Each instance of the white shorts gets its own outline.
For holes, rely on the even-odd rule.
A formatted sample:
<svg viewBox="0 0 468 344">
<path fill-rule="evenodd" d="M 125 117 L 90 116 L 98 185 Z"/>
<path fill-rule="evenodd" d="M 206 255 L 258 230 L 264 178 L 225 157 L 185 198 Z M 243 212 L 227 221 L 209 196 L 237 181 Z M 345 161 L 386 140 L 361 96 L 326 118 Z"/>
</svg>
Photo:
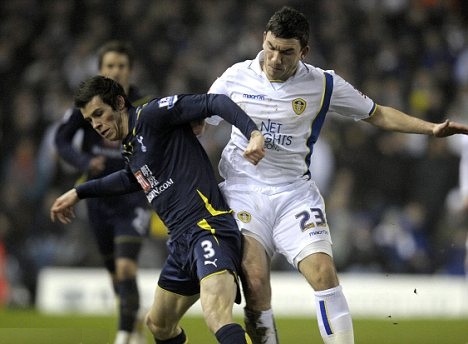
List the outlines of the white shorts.
<svg viewBox="0 0 468 344">
<path fill-rule="evenodd" d="M 291 265 L 297 268 L 299 262 L 306 257 L 314 253 L 323 252 L 332 256 L 332 242 L 326 217 L 324 201 L 318 189 L 313 181 L 299 180 L 294 183 L 286 186 L 276 187 L 253 185 L 222 183 L 220 187 L 229 205 L 234 211 L 235 218 L 240 229 L 244 235 L 253 237 L 263 245 L 267 253 L 271 258 L 276 251 L 285 256 Z"/>
</svg>

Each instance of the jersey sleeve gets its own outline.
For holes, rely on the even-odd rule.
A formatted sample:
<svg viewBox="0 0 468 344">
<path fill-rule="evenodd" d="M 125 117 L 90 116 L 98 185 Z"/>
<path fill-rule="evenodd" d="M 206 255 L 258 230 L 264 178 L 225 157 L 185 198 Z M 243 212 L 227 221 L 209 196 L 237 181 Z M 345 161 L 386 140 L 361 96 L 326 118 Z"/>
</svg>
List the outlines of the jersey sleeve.
<svg viewBox="0 0 468 344">
<path fill-rule="evenodd" d="M 210 106 L 210 111 L 211 115 L 216 114 L 240 130 L 247 139 L 249 139 L 252 132 L 253 131 L 258 129 L 256 125 L 250 117 L 232 100 L 226 95 L 222 94 L 208 94 Z"/>
<path fill-rule="evenodd" d="M 366 95 L 362 93 L 341 77 L 332 71 L 326 71 L 333 76 L 333 91 L 329 111 L 340 115 L 350 117 L 357 121 L 368 118 L 372 115 L 376 107 L 376 105 L 374 101 Z"/>
<path fill-rule="evenodd" d="M 91 156 L 87 153 L 78 151 L 73 144 L 73 140 L 77 132 L 87 124 L 82 117 L 81 112 L 76 108 L 67 110 L 63 119 L 58 128 L 55 137 L 55 143 L 58 153 L 62 159 L 79 170 L 82 171 L 86 171 L 88 167 Z"/>
<path fill-rule="evenodd" d="M 163 98 L 155 103 L 152 103 L 148 109 L 143 109 L 146 113 L 144 117 L 148 120 L 152 117 L 151 121 L 154 128 L 180 125 L 203 119 L 214 115 L 218 115 L 225 120 L 236 127 L 249 139 L 251 132 L 258 129 L 250 117 L 233 101 L 228 96 L 221 94 L 192 94 L 190 95 L 181 95 Z M 156 116 L 151 115 L 152 110 L 157 112 Z"/>
<path fill-rule="evenodd" d="M 91 180 L 77 186 L 76 188 L 79 199 L 98 197 L 112 196 L 125 194 L 140 190 L 141 188 L 135 177 L 128 167 L 124 169 L 120 170 L 101 178 Z"/>
</svg>

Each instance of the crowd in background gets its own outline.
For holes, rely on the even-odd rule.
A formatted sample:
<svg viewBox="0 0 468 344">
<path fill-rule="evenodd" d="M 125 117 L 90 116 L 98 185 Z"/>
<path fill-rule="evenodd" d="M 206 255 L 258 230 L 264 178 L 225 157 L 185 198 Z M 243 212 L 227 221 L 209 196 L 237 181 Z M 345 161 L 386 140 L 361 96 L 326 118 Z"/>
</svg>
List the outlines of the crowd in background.
<svg viewBox="0 0 468 344">
<path fill-rule="evenodd" d="M 332 69 L 378 103 L 398 108 L 418 117 L 439 123 L 448 117 L 464 123 L 468 123 L 468 2 L 461 0 L 330 0 L 318 1 L 240 0 L 118 0 L 18 0 L 0 2 L 0 301 L 21 306 L 33 303 L 38 271 L 47 266 L 101 266 L 83 209 L 77 208 L 77 221 L 66 226 L 49 221 L 49 207 L 54 199 L 73 184 L 78 176 L 76 171 L 58 159 L 53 142 L 56 126 L 72 103 L 74 90 L 82 79 L 97 73 L 96 49 L 111 38 L 130 42 L 136 53 L 133 81 L 143 93 L 161 97 L 179 93 L 203 93 L 224 70 L 235 62 L 254 57 L 261 48 L 264 25 L 274 11 L 287 4 L 304 12 L 312 25 L 308 62 L 323 69 Z M 335 262 L 341 272 L 426 273 L 463 274 L 464 246 L 467 226 L 462 217 L 457 189 L 460 146 L 457 138 L 438 139 L 380 131 L 364 123 L 357 123 L 329 115 L 312 158 L 311 171 L 326 200 L 328 218 L 334 242 Z M 201 139 L 215 167 L 221 151 L 229 136 L 230 127 L 209 127 Z M 164 254 L 164 238 L 152 237 L 141 257 L 141 266 L 158 267 Z M 8 300 L 2 296 L 2 279 L 9 287 Z M 274 269 L 290 269 L 278 258 Z"/>
</svg>

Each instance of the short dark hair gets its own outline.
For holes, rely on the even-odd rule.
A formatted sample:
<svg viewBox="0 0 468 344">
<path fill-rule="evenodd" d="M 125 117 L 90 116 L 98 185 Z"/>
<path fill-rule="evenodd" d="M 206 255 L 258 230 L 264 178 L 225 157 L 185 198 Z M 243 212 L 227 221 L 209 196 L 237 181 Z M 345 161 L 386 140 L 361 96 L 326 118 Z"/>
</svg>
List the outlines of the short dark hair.
<svg viewBox="0 0 468 344">
<path fill-rule="evenodd" d="M 74 97 L 74 103 L 76 108 L 83 108 L 96 96 L 100 96 L 103 102 L 111 106 L 115 111 L 117 108 L 117 97 L 120 96 L 124 97 L 126 107 L 130 107 L 131 105 L 122 86 L 117 82 L 107 77 L 98 75 L 90 78 L 80 83 Z"/>
<path fill-rule="evenodd" d="M 103 60 L 105 54 L 109 52 L 114 52 L 128 56 L 128 58 L 130 69 L 133 65 L 134 55 L 133 50 L 129 44 L 125 42 L 114 40 L 106 42 L 104 45 L 102 45 L 98 51 L 98 68 L 101 69 Z"/>
<path fill-rule="evenodd" d="M 309 35 L 309 24 L 307 19 L 304 14 L 288 6 L 284 6 L 283 8 L 275 12 L 269 20 L 265 28 L 265 32 L 270 32 L 279 38 L 283 38 L 287 39 L 292 38 L 298 39 L 302 49 L 308 45 Z"/>
</svg>

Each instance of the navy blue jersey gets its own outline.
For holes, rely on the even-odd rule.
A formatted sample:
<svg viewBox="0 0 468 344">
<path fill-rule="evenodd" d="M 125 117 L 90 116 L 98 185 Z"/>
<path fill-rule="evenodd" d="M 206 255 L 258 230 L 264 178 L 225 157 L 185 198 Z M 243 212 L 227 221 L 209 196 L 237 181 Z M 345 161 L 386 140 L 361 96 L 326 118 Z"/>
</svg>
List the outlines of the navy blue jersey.
<svg viewBox="0 0 468 344">
<path fill-rule="evenodd" d="M 78 195 L 82 198 L 130 192 L 142 187 L 149 202 L 167 226 L 173 239 L 195 223 L 203 227 L 209 217 L 231 212 L 218 187 L 212 166 L 206 153 L 193 132 L 190 123 L 216 114 L 235 126 L 247 137 L 257 128 L 254 122 L 232 101 L 227 96 L 215 94 L 200 94 L 198 95 L 181 95 L 157 99 L 137 108 L 129 108 L 129 135 L 123 140 L 124 156 L 128 162 L 127 168 L 99 180 L 91 181 L 77 187 Z"/>
</svg>

